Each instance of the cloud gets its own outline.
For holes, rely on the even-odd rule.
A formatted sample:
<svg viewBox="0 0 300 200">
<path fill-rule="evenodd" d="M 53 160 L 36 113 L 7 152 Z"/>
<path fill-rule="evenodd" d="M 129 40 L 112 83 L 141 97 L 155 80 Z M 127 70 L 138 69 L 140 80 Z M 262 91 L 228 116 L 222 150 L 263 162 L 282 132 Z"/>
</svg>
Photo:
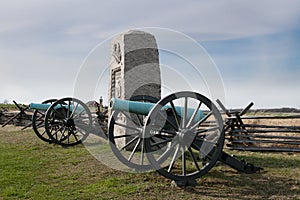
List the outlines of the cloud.
<svg viewBox="0 0 300 200">
<path fill-rule="evenodd" d="M 245 37 L 256 35 L 267 34 L 289 28 L 293 26 L 299 21 L 300 11 L 299 1 L 290 0 L 280 1 L 264 0 L 259 2 L 230 0 L 225 2 L 214 2 L 190 1 L 189 3 L 180 1 L 165 1 L 163 2 L 156 0 L 149 2 L 143 2 L 135 0 L 127 1 L 90 1 L 86 3 L 78 1 L 49 1 L 45 2 L 33 1 L 27 1 L 18 4 L 14 1 L 5 1 L 0 8 L 1 14 L 0 27 L 12 27 L 4 29 L 8 31 L 19 30 L 35 27 L 37 29 L 51 32 L 55 31 L 61 34 L 74 34 L 90 36 L 99 31 L 104 33 L 102 37 L 109 37 L 105 33 L 109 30 L 113 30 L 117 32 L 125 30 L 129 28 L 152 26 L 172 28 L 184 32 L 191 34 L 202 40 L 221 39 Z"/>
<path fill-rule="evenodd" d="M 90 50 L 100 42 L 120 32 L 139 27 L 161 27 L 173 29 L 184 33 L 200 42 L 205 42 L 209 50 L 224 76 L 225 83 L 232 86 L 227 80 L 234 80 L 236 74 L 252 77 L 257 78 L 257 74 L 262 74 L 261 79 L 265 78 L 271 72 L 277 76 L 284 75 L 288 77 L 290 73 L 285 69 L 287 63 L 292 64 L 288 67 L 295 69 L 295 66 L 299 66 L 299 60 L 291 59 L 299 57 L 299 48 L 293 45 L 297 36 L 287 34 L 299 27 L 298 23 L 300 18 L 300 1 L 286 0 L 279 0 L 245 1 L 229 0 L 225 2 L 201 1 L 193 1 L 185 2 L 177 0 L 171 1 L 161 1 L 155 0 L 146 2 L 137 0 L 121 1 L 114 0 L 110 1 L 100 1 L 94 0 L 86 2 L 81 1 L 61 0 L 46 1 L 28 0 L 21 1 L 12 0 L 0 2 L 0 60 L 1 80 L 6 83 L 1 85 L 0 95 L 9 98 L 17 97 L 22 101 L 30 99 L 46 99 L 47 97 L 63 95 L 71 92 L 78 68 Z M 285 33 L 286 37 L 271 38 L 278 33 Z M 32 88 L 43 88 L 47 88 L 48 94 L 45 90 L 39 89 L 37 95 Z M 242 90 L 242 82 L 241 87 L 236 89 Z"/>
</svg>

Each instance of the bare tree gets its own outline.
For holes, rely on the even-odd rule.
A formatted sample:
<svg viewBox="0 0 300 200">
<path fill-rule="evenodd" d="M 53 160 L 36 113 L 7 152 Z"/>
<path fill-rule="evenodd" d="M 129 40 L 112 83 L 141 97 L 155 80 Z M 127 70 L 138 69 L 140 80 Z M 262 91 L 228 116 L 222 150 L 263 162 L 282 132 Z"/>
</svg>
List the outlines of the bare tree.
<svg viewBox="0 0 300 200">
<path fill-rule="evenodd" d="M 3 104 L 8 104 L 9 102 L 9 100 L 5 99 L 3 102 Z"/>
</svg>

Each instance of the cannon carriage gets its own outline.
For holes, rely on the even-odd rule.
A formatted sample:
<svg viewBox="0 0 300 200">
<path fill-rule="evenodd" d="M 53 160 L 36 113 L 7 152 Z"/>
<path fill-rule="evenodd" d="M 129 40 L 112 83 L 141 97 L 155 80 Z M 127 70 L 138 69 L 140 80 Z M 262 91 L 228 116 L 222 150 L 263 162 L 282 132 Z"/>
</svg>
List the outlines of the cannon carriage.
<svg viewBox="0 0 300 200">
<path fill-rule="evenodd" d="M 46 142 L 58 144 L 64 146 L 72 146 L 80 143 L 87 137 L 92 126 L 92 118 L 91 113 L 89 109 L 86 104 L 79 100 L 75 98 L 63 98 L 58 100 L 48 100 L 40 104 L 32 103 L 29 105 L 30 109 L 35 109 L 34 113 L 32 117 L 32 126 L 34 131 L 39 138 Z"/>
<path fill-rule="evenodd" d="M 138 171 L 146 171 L 150 169 L 154 169 L 167 178 L 175 181 L 180 185 L 191 185 L 198 178 L 206 174 L 219 161 L 227 164 L 237 170 L 246 173 L 254 173 L 262 169 L 251 164 L 239 160 L 223 151 L 225 135 L 224 123 L 220 112 L 216 106 L 209 99 L 202 95 L 194 92 L 177 92 L 166 97 L 160 100 L 156 103 L 150 102 L 149 98 L 145 98 L 146 103 L 114 99 L 110 103 L 110 107 L 113 111 L 110 117 L 108 131 L 108 136 L 111 148 L 119 160 L 124 164 Z"/>
</svg>

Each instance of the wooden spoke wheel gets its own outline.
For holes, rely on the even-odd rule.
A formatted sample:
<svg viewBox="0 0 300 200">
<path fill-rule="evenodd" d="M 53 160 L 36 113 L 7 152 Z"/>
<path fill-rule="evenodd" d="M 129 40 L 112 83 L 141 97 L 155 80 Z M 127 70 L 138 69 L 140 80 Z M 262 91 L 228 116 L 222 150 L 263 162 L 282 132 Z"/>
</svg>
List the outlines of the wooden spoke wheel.
<svg viewBox="0 0 300 200">
<path fill-rule="evenodd" d="M 115 110 L 112 114 L 110 118 L 108 132 L 109 143 L 112 150 L 116 157 L 125 165 L 137 171 L 146 171 L 151 169 L 149 163 L 146 158 L 144 144 L 144 140 L 142 136 L 143 132 L 144 121 L 146 116 L 132 113 L 124 111 Z M 158 99 L 150 96 L 142 95 L 141 95 L 130 98 L 131 101 L 137 101 L 155 103 L 159 100 Z"/>
<path fill-rule="evenodd" d="M 206 174 L 216 163 L 221 153 L 224 142 L 223 121 L 219 111 L 209 99 L 200 94 L 192 92 L 179 92 L 170 95 L 161 100 L 153 107 L 148 116 L 144 126 L 144 137 L 146 154 L 149 162 L 158 172 L 167 178 L 180 182 L 185 182 L 192 181 Z"/>
<path fill-rule="evenodd" d="M 88 107 L 81 101 L 77 99 L 73 98 L 64 98 L 57 101 L 51 105 L 48 109 L 46 113 L 45 120 L 45 128 L 48 135 L 52 142 L 64 146 L 70 146 L 78 144 L 82 142 L 88 135 L 92 130 L 92 118 L 91 113 Z"/>
<path fill-rule="evenodd" d="M 52 142 L 47 133 L 46 134 L 45 125 L 45 115 L 46 111 L 36 109 L 33 114 L 32 117 L 32 127 L 36 135 L 42 140 L 49 143 L 53 143 Z M 43 102 L 41 103 L 44 104 L 53 104 L 58 99 L 50 99 Z"/>
</svg>

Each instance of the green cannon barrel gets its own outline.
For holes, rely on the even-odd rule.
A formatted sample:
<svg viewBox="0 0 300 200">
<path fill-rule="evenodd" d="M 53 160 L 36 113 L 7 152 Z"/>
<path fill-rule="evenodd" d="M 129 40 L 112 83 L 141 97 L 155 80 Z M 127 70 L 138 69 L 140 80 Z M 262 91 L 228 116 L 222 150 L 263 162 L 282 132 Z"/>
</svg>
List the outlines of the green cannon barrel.
<svg viewBox="0 0 300 200">
<path fill-rule="evenodd" d="M 155 103 L 144 102 L 134 101 L 123 100 L 115 98 L 112 98 L 111 102 L 110 103 L 110 108 L 113 110 L 126 111 L 132 113 L 144 115 L 148 115 L 148 114 L 150 111 L 155 105 Z"/>
<path fill-rule="evenodd" d="M 52 105 L 50 104 L 46 104 L 34 103 L 30 103 L 30 106 L 29 104 L 30 109 L 33 109 L 45 111 Z"/>
<path fill-rule="evenodd" d="M 47 111 L 48 109 L 51 105 L 52 104 L 46 104 L 34 103 L 30 103 L 29 105 L 30 109 L 34 109 L 43 111 Z M 66 109 L 70 109 L 70 111 L 73 111 L 74 107 L 74 105 L 59 105 L 61 104 L 57 105 L 56 104 L 55 109 L 63 108 L 62 107 Z M 74 112 L 80 112 L 84 110 L 85 109 L 81 106 L 79 105 L 75 107 L 76 111 Z"/>
<path fill-rule="evenodd" d="M 143 102 L 133 101 L 117 99 L 118 98 L 112 98 L 111 102 L 110 103 L 110 108 L 113 110 L 125 111 L 127 112 L 144 115 L 148 115 L 148 114 L 151 110 L 156 104 L 155 103 Z M 197 114 L 194 119 L 194 121 L 198 121 L 204 117 L 202 110 L 198 110 Z M 187 108 L 187 118 L 190 119 L 195 111 L 195 109 L 191 108 Z M 175 106 L 176 114 L 177 112 L 179 116 L 182 116 L 184 109 L 183 107 Z M 163 107 L 162 110 L 166 110 L 172 107 L 167 105 Z"/>
</svg>

